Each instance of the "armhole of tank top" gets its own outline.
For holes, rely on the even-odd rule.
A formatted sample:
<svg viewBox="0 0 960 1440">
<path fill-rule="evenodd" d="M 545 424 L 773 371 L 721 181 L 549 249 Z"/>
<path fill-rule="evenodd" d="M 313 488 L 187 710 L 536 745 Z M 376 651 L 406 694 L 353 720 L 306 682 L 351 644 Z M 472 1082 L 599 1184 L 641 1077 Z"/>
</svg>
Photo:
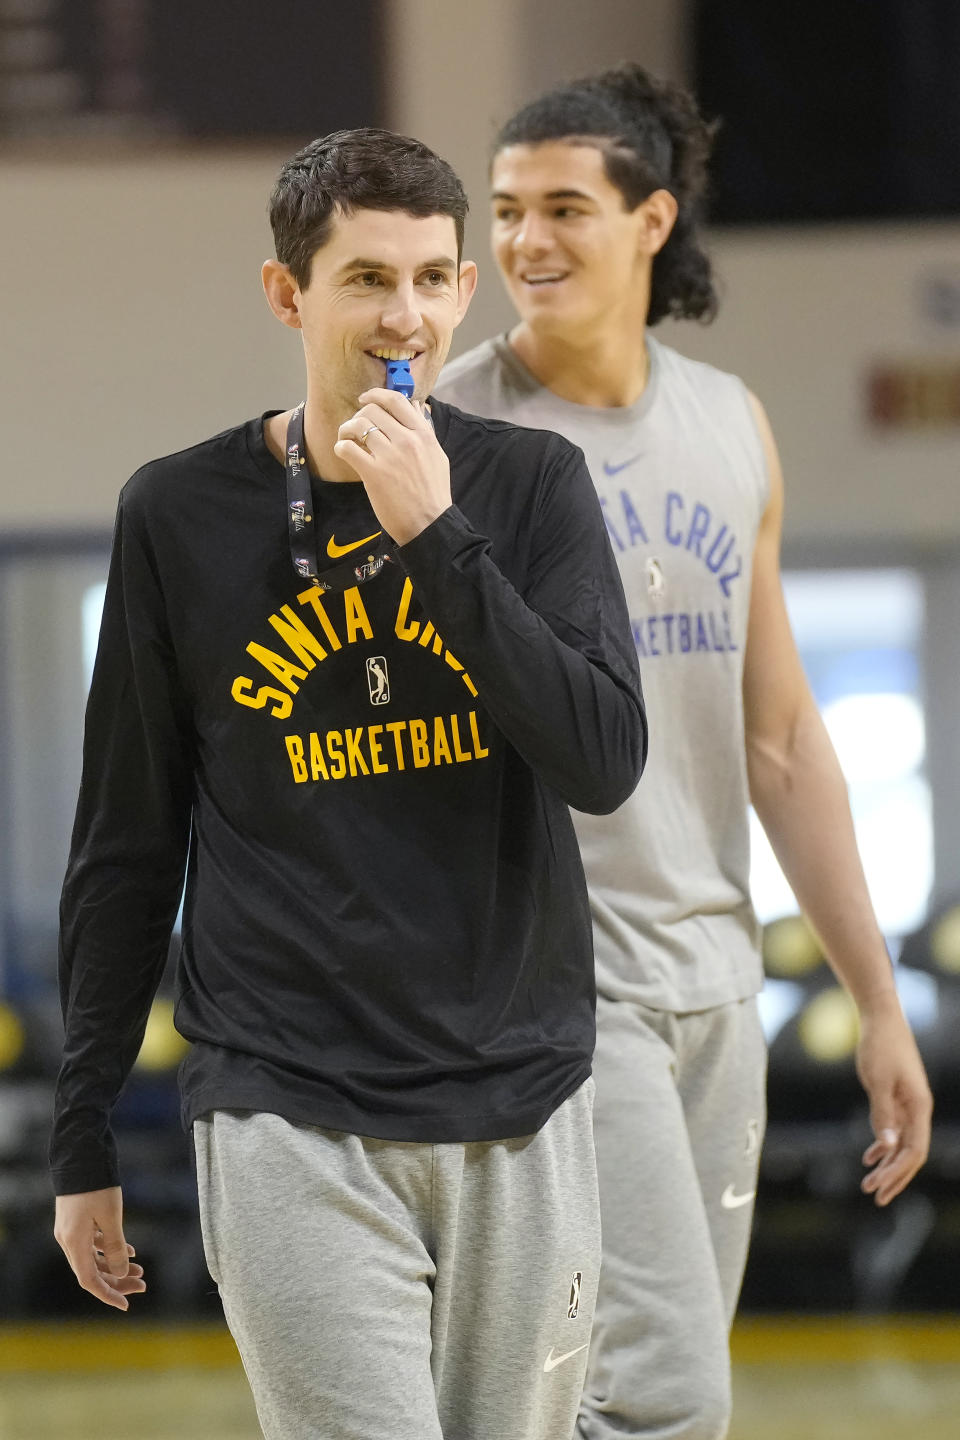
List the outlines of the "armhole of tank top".
<svg viewBox="0 0 960 1440">
<path fill-rule="evenodd" d="M 771 477 L 765 448 L 751 398 L 751 393 L 746 383 L 738 376 L 733 376 L 739 390 L 749 432 L 755 449 L 758 480 L 758 528 L 769 506 L 771 491 Z"/>
</svg>

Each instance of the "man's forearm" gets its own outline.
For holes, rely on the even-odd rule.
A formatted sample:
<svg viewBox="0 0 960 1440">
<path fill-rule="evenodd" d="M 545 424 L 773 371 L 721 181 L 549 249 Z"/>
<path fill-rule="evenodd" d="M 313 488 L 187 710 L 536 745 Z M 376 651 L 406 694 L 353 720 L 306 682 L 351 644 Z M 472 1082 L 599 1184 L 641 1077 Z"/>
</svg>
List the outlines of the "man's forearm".
<svg viewBox="0 0 960 1440">
<path fill-rule="evenodd" d="M 788 744 L 783 750 L 754 741 L 747 744 L 751 799 L 797 900 L 818 934 L 832 966 L 863 1012 L 896 1000 L 891 964 L 869 895 L 857 846 L 846 784 L 823 721 L 813 704 L 804 708 Z"/>
<path fill-rule="evenodd" d="M 605 814 L 620 805 L 636 787 L 646 754 L 646 719 L 638 675 L 610 649 L 606 659 L 610 669 L 562 641 L 540 615 L 529 607 L 488 556 L 489 542 L 472 531 L 464 516 L 453 507 L 402 551 L 404 561 L 437 626 L 466 667 L 495 723 L 528 763 L 576 809 Z M 600 652 L 609 639 L 598 620 L 592 648 Z M 572 593 L 582 577 L 570 576 Z M 630 634 L 624 611 L 623 634 Z"/>
</svg>

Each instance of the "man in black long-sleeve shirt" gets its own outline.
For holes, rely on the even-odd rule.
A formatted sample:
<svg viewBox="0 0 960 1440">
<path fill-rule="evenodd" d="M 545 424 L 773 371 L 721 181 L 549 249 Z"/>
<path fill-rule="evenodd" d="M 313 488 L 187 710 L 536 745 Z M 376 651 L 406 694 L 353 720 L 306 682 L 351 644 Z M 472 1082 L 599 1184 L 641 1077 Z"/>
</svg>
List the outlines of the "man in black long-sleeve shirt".
<svg viewBox="0 0 960 1440">
<path fill-rule="evenodd" d="M 269 1437 L 557 1440 L 573 1428 L 597 1281 L 597 1214 L 590 1120 L 593 989 L 590 920 L 568 805 L 599 813 L 615 809 L 635 787 L 646 750 L 646 727 L 629 621 L 598 504 L 580 452 L 557 436 L 475 418 L 427 398 L 475 287 L 476 267 L 460 260 L 466 199 L 452 170 L 418 142 L 368 129 L 317 140 L 284 166 L 270 205 L 278 258 L 264 265 L 264 290 L 278 319 L 303 333 L 307 400 L 293 412 L 271 413 L 140 470 L 122 491 L 99 652 L 87 713 L 83 780 L 62 904 L 62 989 L 67 1029 L 52 1145 L 58 1237 L 83 1288 L 121 1310 L 145 1283 L 126 1243 L 110 1112 L 137 1053 L 187 871 L 176 1024 L 193 1044 L 182 1075 L 184 1121 L 195 1133 L 205 1247 Z M 384 388 L 387 363 L 408 361 L 415 397 Z"/>
</svg>

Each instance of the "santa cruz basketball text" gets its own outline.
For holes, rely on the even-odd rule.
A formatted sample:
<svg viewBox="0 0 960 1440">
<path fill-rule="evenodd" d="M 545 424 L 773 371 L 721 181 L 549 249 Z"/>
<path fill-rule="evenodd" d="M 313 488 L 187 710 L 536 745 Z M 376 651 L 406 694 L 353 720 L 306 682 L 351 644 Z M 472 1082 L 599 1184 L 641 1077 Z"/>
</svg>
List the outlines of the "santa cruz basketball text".
<svg viewBox="0 0 960 1440">
<path fill-rule="evenodd" d="M 283 736 L 294 782 L 341 779 L 485 759 L 490 751 L 481 741 L 476 711 L 465 714 L 403 719 L 381 724 Z M 360 640 L 373 641 L 374 627 L 357 586 L 332 596 L 313 586 L 297 595 L 298 604 L 306 610 L 310 624 L 288 604 L 267 618 L 270 625 L 283 642 L 282 651 L 253 640 L 246 647 L 247 653 L 280 685 L 260 683 L 247 675 L 236 676 L 231 688 L 232 699 L 251 709 L 266 709 L 274 718 L 287 719 L 292 713 L 302 680 L 330 655 Z M 403 642 L 416 644 L 443 660 L 459 677 L 472 696 L 478 692 L 460 662 L 447 649 L 430 621 L 409 618 L 413 589 L 408 577 L 404 582 L 393 624 L 394 635 Z"/>
</svg>

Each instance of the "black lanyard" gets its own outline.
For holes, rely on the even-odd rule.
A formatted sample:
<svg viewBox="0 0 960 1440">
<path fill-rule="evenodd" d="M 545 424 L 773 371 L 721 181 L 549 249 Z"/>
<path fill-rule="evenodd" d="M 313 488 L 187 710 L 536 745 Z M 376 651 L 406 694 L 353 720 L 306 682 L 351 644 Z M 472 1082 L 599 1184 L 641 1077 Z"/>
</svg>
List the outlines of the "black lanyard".
<svg viewBox="0 0 960 1440">
<path fill-rule="evenodd" d="M 359 563 L 348 562 L 325 569 L 321 577 L 319 569 L 310 472 L 308 466 L 304 436 L 304 415 L 305 403 L 301 403 L 294 411 L 288 423 L 285 451 L 288 533 L 291 556 L 295 571 L 302 580 L 311 581 L 323 591 L 342 590 L 375 578 L 385 565 L 394 561 L 392 549 L 387 548 L 374 555 L 358 557 Z"/>
</svg>

